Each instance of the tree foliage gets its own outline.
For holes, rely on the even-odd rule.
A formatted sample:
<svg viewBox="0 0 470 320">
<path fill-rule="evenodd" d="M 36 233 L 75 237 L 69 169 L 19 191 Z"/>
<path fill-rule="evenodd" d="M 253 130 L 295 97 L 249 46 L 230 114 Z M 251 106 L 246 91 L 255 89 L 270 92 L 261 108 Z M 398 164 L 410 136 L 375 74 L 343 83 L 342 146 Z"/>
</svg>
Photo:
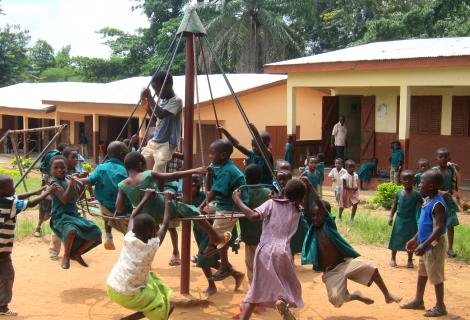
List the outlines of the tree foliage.
<svg viewBox="0 0 470 320">
<path fill-rule="evenodd" d="M 28 54 L 29 61 L 34 73 L 39 73 L 48 68 L 54 67 L 55 65 L 54 54 L 54 50 L 50 44 L 47 41 L 39 39 L 36 42 L 33 47 L 30 48 Z"/>
<path fill-rule="evenodd" d="M 27 55 L 27 46 L 30 39 L 28 32 L 23 30 L 18 26 L 5 25 L 7 26 L 0 28 L 0 86 L 3 86 L 13 84 L 24 81 L 29 67 Z"/>
</svg>

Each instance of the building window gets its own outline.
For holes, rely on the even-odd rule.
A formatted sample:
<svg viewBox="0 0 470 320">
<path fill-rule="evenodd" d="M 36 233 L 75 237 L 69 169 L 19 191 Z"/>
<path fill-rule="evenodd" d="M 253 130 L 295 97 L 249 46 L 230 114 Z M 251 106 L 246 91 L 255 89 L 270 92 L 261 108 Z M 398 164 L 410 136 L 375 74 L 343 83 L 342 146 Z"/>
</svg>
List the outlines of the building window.
<svg viewBox="0 0 470 320">
<path fill-rule="evenodd" d="M 432 135 L 440 135 L 441 131 L 442 98 L 442 96 L 411 96 L 410 133 Z"/>
<path fill-rule="evenodd" d="M 470 136 L 470 96 L 452 96 L 452 111 L 451 134 L 455 136 L 466 136 L 466 137 Z"/>
</svg>

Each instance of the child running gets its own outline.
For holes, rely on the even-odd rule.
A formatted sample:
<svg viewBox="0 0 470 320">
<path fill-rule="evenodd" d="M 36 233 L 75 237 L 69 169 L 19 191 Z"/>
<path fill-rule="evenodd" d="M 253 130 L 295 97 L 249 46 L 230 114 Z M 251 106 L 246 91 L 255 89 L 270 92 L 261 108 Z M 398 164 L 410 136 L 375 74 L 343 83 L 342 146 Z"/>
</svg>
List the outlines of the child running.
<svg viewBox="0 0 470 320">
<path fill-rule="evenodd" d="M 258 148 L 254 140 L 252 140 L 252 149 L 251 151 L 246 148 L 240 144 L 238 140 L 234 137 L 223 127 L 219 126 L 218 128 L 226 137 L 232 145 L 242 153 L 248 157 L 246 165 L 253 163 L 261 167 L 263 173 L 262 176 L 261 183 L 271 185 L 273 181 L 271 173 L 269 167 L 273 168 L 273 158 L 271 154 L 269 154 L 269 164 L 266 164 L 262 156 L 261 157 L 261 152 Z M 267 150 L 268 150 L 271 142 L 271 138 L 268 132 L 262 131 L 260 134 L 261 139 Z"/>
<path fill-rule="evenodd" d="M 346 173 L 341 176 L 342 186 L 340 201 L 339 216 L 339 220 L 342 221 L 342 213 L 345 207 L 346 208 L 352 207 L 351 217 L 351 221 L 354 221 L 354 219 L 359 201 L 358 182 L 358 176 L 355 172 L 355 168 L 356 164 L 353 160 L 346 160 Z"/>
<path fill-rule="evenodd" d="M 15 190 L 13 180 L 9 175 L 0 174 L 0 316 L 18 316 L 17 312 L 9 308 L 8 306 L 12 299 L 13 287 L 15 273 L 11 257 L 15 234 L 16 219 L 17 215 L 27 209 L 37 205 L 50 194 L 51 189 L 43 187 L 37 191 L 20 195 L 15 195 Z M 42 194 L 33 200 L 24 200 L 33 195 L 37 195 Z"/>
<path fill-rule="evenodd" d="M 53 178 L 51 179 L 52 191 L 52 215 L 50 223 L 51 229 L 64 242 L 64 253 L 61 265 L 63 269 L 70 269 L 70 259 L 74 260 L 84 267 L 89 267 L 81 256 L 101 243 L 101 232 L 98 226 L 91 221 L 84 218 L 79 214 L 76 203 L 79 194 L 78 179 L 67 175 L 66 159 L 62 156 L 57 156 L 51 160 L 51 174 Z"/>
<path fill-rule="evenodd" d="M 129 226 L 131 230 L 125 235 L 122 250 L 119 259 L 107 279 L 107 293 L 110 299 L 122 306 L 138 312 L 121 319 L 128 320 L 141 319 L 145 317 L 151 320 L 167 320 L 173 310 L 170 304 L 170 297 L 172 290 L 163 283 L 151 270 L 153 260 L 157 251 L 163 242 L 169 226 L 170 210 L 170 202 L 173 195 L 169 193 L 165 194 L 163 219 L 161 227 L 158 229 L 154 219 L 141 211 L 146 202 L 155 197 L 155 189 L 146 189 L 143 198 L 132 214 Z"/>
<path fill-rule="evenodd" d="M 256 306 L 274 307 L 275 306 L 284 319 L 295 319 L 289 308 L 300 308 L 304 305 L 301 295 L 301 285 L 296 276 L 295 268 L 289 246 L 290 240 L 296 231 L 301 212 L 299 207 L 303 200 L 306 192 L 305 184 L 297 178 L 289 181 L 285 186 L 285 199 L 270 199 L 259 207 L 253 210 L 243 203 L 240 190 L 236 190 L 233 194 L 233 199 L 236 204 L 250 221 L 263 221 L 263 229 L 260 241 L 255 254 L 253 280 L 249 290 L 245 298 L 240 319 L 244 320 L 249 319 Z"/>
<path fill-rule="evenodd" d="M 199 207 L 202 212 L 209 203 L 216 200 L 216 215 L 222 216 L 226 214 L 230 214 L 240 211 L 238 207 L 232 200 L 232 194 L 234 190 L 246 184 L 246 180 L 243 174 L 234 164 L 230 158 L 233 152 L 233 146 L 228 140 L 218 139 L 213 142 L 209 148 L 209 157 L 211 161 L 211 167 L 213 171 L 212 185 L 210 191 L 207 192 L 205 201 Z M 212 281 L 221 281 L 228 277 L 234 273 L 238 274 L 231 265 L 228 258 L 228 247 L 226 246 L 220 249 L 221 264 L 219 269 L 212 277 Z M 213 226 L 216 231 L 221 234 L 229 234 L 239 219 L 215 219 Z M 242 193 L 246 204 L 248 201 L 248 195 L 245 188 Z M 208 246 L 206 253 L 213 251 L 213 246 Z"/>
<path fill-rule="evenodd" d="M 421 182 L 421 178 L 422 174 L 430 169 L 430 164 L 428 160 L 423 158 L 422 157 L 419 161 L 418 159 L 418 171 L 415 175 L 415 184 L 416 188 L 419 188 Z"/>
<path fill-rule="evenodd" d="M 443 178 L 443 182 L 440 188 L 440 191 L 445 200 L 447 208 L 447 234 L 448 242 L 447 255 L 452 258 L 458 255 L 453 251 L 454 235 L 454 229 L 459 223 L 457 215 L 458 206 L 457 205 L 453 198 L 454 192 L 458 194 L 459 188 L 456 178 L 456 171 L 455 166 L 450 163 L 450 151 L 446 148 L 439 148 L 436 152 L 436 159 L 439 165 L 431 168 L 440 172 Z"/>
<path fill-rule="evenodd" d="M 414 181 L 413 171 L 409 170 L 405 170 L 401 172 L 401 182 L 404 187 L 404 189 L 397 191 L 389 219 L 388 224 L 393 227 L 391 236 L 388 247 L 391 251 L 391 256 L 390 267 L 397 267 L 396 258 L 397 251 L 405 251 L 406 243 L 413 238 L 417 231 L 417 218 L 422 202 L 423 202 L 419 192 L 413 189 Z M 408 257 L 407 268 L 413 268 L 413 252 L 408 251 Z M 393 223 L 393 219 L 396 212 L 395 224 Z"/>
<path fill-rule="evenodd" d="M 377 268 L 372 262 L 356 259 L 360 254 L 341 236 L 337 229 L 334 218 L 331 214 L 331 208 L 329 202 L 323 201 L 316 195 L 315 197 L 317 206 L 312 208 L 312 225 L 304 243 L 305 253 L 302 257 L 302 264 L 313 264 L 314 270 L 323 271 L 322 281 L 325 283 L 330 303 L 337 308 L 341 307 L 344 303 L 355 300 L 368 304 L 374 303 L 373 300 L 364 296 L 358 291 L 350 294 L 347 288 L 347 282 L 350 280 L 369 287 L 373 282 L 378 286 L 384 296 L 386 303 L 399 303 L 402 299 L 394 295 L 389 292 Z"/>
<path fill-rule="evenodd" d="M 116 211 L 116 202 L 118 191 L 118 184 L 128 177 L 127 171 L 124 165 L 124 158 L 130 152 L 124 142 L 114 141 L 109 144 L 107 149 L 108 159 L 103 163 L 97 166 L 90 176 L 81 180 L 82 183 L 95 186 L 95 195 L 100 204 L 100 209 L 103 216 L 114 217 L 115 211 L 117 216 L 128 216 L 132 211 L 132 205 L 127 201 L 123 212 L 117 212 Z M 125 235 L 127 231 L 128 223 L 125 219 L 119 220 L 104 218 L 105 226 L 106 240 L 104 244 L 105 249 L 110 250 L 115 250 L 112 233 L 112 226 Z"/>
<path fill-rule="evenodd" d="M 411 301 L 401 306 L 402 309 L 425 310 L 423 298 L 427 281 L 434 285 L 436 300 L 436 305 L 424 313 L 425 317 L 438 317 L 446 315 L 447 311 L 444 302 L 444 277 L 446 246 L 444 234 L 446 229 L 447 209 L 445 200 L 439 193 L 439 189 L 443 182 L 442 174 L 437 170 L 431 170 L 424 173 L 421 178 L 421 184 L 420 193 L 425 199 L 418 223 L 418 232 L 406 245 L 406 249 L 413 252 L 420 257 L 419 262 L 417 286 L 415 298 Z"/>
<path fill-rule="evenodd" d="M 360 182 L 360 190 L 367 190 L 368 185 L 371 179 L 375 174 L 377 170 L 378 160 L 377 158 L 373 158 L 369 161 L 361 164 L 358 170 L 358 175 Z"/>
<path fill-rule="evenodd" d="M 335 161 L 335 166 L 330 172 L 328 175 L 332 180 L 332 187 L 335 195 L 335 199 L 339 205 L 341 191 L 342 187 L 342 182 L 341 178 L 343 174 L 347 173 L 346 169 L 343 168 L 343 159 L 337 158 Z"/>
</svg>

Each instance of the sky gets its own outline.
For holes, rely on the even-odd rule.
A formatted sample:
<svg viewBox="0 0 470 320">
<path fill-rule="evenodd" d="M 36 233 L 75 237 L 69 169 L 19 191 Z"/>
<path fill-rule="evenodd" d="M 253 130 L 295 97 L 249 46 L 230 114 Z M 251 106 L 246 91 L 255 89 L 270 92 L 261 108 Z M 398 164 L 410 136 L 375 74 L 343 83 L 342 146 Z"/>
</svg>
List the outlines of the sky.
<svg viewBox="0 0 470 320">
<path fill-rule="evenodd" d="M 112 53 L 106 45 L 102 44 L 103 40 L 96 31 L 106 26 L 114 27 L 131 33 L 139 27 L 148 27 L 149 23 L 145 15 L 139 10 L 132 11 L 131 6 L 137 2 L 129 0 L 1 0 L 0 5 L 5 15 L 0 15 L 0 28 L 7 24 L 19 24 L 23 30 L 28 30 L 31 37 L 31 46 L 38 39 L 46 40 L 56 51 L 66 45 L 71 44 L 71 56 L 76 55 L 107 58 Z"/>
</svg>

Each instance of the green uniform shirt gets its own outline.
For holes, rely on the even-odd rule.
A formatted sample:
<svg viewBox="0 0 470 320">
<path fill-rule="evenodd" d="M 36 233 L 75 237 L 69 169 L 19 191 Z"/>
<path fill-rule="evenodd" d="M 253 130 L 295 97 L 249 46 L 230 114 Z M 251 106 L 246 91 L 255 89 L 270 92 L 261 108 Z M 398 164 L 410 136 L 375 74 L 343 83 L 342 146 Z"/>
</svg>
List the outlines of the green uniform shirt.
<svg viewBox="0 0 470 320">
<path fill-rule="evenodd" d="M 251 164 L 255 164 L 262 168 L 262 177 L 260 183 L 272 185 L 273 181 L 273 178 L 268 166 L 260 155 L 257 154 L 252 151 L 250 151 L 249 156 L 247 161 L 247 165 Z"/>
<path fill-rule="evenodd" d="M 213 169 L 213 184 L 211 190 L 216 193 L 216 209 L 219 211 L 241 211 L 238 207 L 234 205 L 232 198 L 232 193 L 238 188 L 243 185 L 246 185 L 246 180 L 244 174 L 234 165 L 232 160 L 228 159 L 224 164 L 218 165 L 210 164 Z M 242 200 L 244 203 L 248 203 L 248 194 L 246 189 L 242 189 Z"/>
<path fill-rule="evenodd" d="M 259 243 L 262 231 L 262 221 L 250 221 L 246 218 L 242 218 L 239 220 L 241 232 L 241 240 L 248 245 L 258 245 Z M 266 188 L 258 188 L 256 189 L 250 189 L 248 192 L 249 196 L 249 200 L 248 205 L 251 209 L 255 209 L 268 200 L 272 189 Z"/>
</svg>

